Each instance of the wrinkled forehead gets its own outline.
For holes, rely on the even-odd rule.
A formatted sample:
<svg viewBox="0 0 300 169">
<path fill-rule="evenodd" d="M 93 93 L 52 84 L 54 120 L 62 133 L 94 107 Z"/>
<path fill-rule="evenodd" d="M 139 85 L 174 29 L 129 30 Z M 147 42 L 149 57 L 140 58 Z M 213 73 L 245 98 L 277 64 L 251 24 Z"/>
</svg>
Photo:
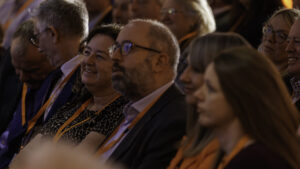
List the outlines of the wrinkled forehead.
<svg viewBox="0 0 300 169">
<path fill-rule="evenodd" d="M 133 22 L 135 23 L 130 23 L 125 26 L 121 31 L 118 36 L 117 41 L 118 42 L 120 43 L 126 40 L 133 41 L 131 42 L 137 43 L 141 45 L 143 44 L 145 45 L 149 44 L 150 39 L 148 35 L 149 31 L 149 25 L 145 23 L 137 22 Z"/>
</svg>

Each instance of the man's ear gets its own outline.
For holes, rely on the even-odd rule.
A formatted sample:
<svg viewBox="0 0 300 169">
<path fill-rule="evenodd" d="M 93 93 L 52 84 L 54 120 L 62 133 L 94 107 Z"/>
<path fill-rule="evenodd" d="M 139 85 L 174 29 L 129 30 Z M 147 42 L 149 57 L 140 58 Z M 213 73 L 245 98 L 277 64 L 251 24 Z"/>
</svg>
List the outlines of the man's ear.
<svg viewBox="0 0 300 169">
<path fill-rule="evenodd" d="M 52 26 L 50 26 L 48 27 L 50 35 L 52 38 L 53 43 L 57 43 L 58 42 L 60 37 L 59 36 L 59 32 L 56 30 L 58 29 L 56 29 Z"/>
<path fill-rule="evenodd" d="M 155 72 L 159 72 L 164 71 L 166 66 L 169 66 L 170 61 L 170 57 L 165 53 L 159 53 L 161 54 L 157 54 L 152 60 L 153 71 Z"/>
</svg>

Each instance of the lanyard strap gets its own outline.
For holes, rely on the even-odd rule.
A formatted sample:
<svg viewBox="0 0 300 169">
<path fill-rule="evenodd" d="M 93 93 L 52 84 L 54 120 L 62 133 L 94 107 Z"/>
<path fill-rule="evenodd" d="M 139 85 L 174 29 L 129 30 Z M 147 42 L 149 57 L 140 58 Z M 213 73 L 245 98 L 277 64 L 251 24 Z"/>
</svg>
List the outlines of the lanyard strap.
<svg viewBox="0 0 300 169">
<path fill-rule="evenodd" d="M 245 147 L 250 140 L 251 139 L 247 136 L 243 136 L 238 142 L 230 154 L 222 158 L 221 162 L 218 167 L 218 169 L 224 169 L 229 162 Z"/>
<path fill-rule="evenodd" d="M 58 141 L 64 134 L 65 133 L 73 128 L 82 124 L 90 120 L 92 118 L 90 117 L 89 117 L 67 128 L 66 127 L 78 117 L 88 106 L 91 103 L 92 99 L 91 97 L 90 99 L 89 99 L 81 105 L 81 107 L 66 121 L 58 130 L 53 139 L 53 142 L 58 142 Z M 95 113 L 96 114 L 98 115 L 99 114 L 108 106 L 120 97 L 119 93 L 116 97 L 115 97 L 108 103 Z"/>
<path fill-rule="evenodd" d="M 27 85 L 25 83 L 23 84 L 22 93 L 22 99 L 21 106 L 22 122 L 22 126 L 24 126 L 26 122 L 26 97 L 28 89 Z"/>
<path fill-rule="evenodd" d="M 180 44 L 184 41 L 188 39 L 197 35 L 197 32 L 192 32 L 190 33 L 189 33 L 181 38 L 181 39 L 178 40 L 179 44 Z"/>
<path fill-rule="evenodd" d="M 55 95 L 53 91 L 51 95 L 49 98 L 39 110 L 37 114 L 30 120 L 29 119 L 28 126 L 26 133 L 27 134 L 33 129 L 35 125 L 38 120 L 44 113 L 49 104 L 51 103 L 52 99 L 54 99 L 54 95 Z M 58 85 L 58 89 L 62 89 L 66 83 L 70 80 L 71 77 L 75 72 L 80 65 L 79 63 L 72 71 L 72 72 L 67 75 L 62 82 Z"/>
<path fill-rule="evenodd" d="M 119 129 L 123 122 L 119 125 L 117 129 L 114 130 L 114 131 L 106 141 L 101 145 L 104 145 L 100 147 L 96 153 L 96 156 L 100 156 L 104 153 L 106 152 L 117 144 L 123 137 L 126 133 L 128 131 L 134 127 L 142 118 L 146 113 L 157 101 L 164 93 L 164 92 L 161 94 L 156 98 L 149 104 L 145 107 L 143 111 L 138 114 L 132 122 L 122 134 L 115 140 L 114 140 L 107 145 L 105 147 L 105 145 L 107 142 L 108 141 L 116 135 L 119 130 Z"/>
</svg>

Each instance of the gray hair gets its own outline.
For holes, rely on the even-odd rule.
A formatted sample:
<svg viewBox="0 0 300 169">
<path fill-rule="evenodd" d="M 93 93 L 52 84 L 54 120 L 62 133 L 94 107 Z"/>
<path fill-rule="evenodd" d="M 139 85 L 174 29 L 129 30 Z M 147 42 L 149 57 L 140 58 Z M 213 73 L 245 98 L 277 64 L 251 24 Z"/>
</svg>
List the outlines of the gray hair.
<svg viewBox="0 0 300 169">
<path fill-rule="evenodd" d="M 192 31 L 196 31 L 199 32 L 199 35 L 203 35 L 209 33 L 214 32 L 216 28 L 216 24 L 215 21 L 214 16 L 210 7 L 207 1 L 208 0 L 173 0 L 177 3 L 184 7 L 187 12 L 191 12 L 196 18 L 197 22 L 194 26 Z"/>
<path fill-rule="evenodd" d="M 292 9 L 286 8 L 282 8 L 274 12 L 272 16 L 269 18 L 267 22 L 273 18 L 277 16 L 281 15 L 284 20 L 288 25 L 290 27 L 292 26 L 295 21 L 299 18 L 300 14 L 300 10 L 298 9 L 290 8 Z"/>
<path fill-rule="evenodd" d="M 150 44 L 152 48 L 159 49 L 163 52 L 164 52 L 168 55 L 170 60 L 170 64 L 175 72 L 176 72 L 177 65 L 179 56 L 180 55 L 180 51 L 178 42 L 176 38 L 169 28 L 160 22 L 158 21 L 147 19 L 136 19 L 129 21 L 129 24 L 140 23 L 144 23 L 148 24 L 150 28 L 149 29 L 148 36 L 150 40 Z"/>
<path fill-rule="evenodd" d="M 83 0 L 44 0 L 37 9 L 36 13 L 34 14 L 38 19 L 40 21 L 44 24 L 53 26 L 54 27 L 59 30 L 59 31 L 62 35 L 73 36 L 79 36 L 83 38 L 87 36 L 88 32 L 88 12 L 86 8 L 86 5 L 81 1 Z"/>
</svg>

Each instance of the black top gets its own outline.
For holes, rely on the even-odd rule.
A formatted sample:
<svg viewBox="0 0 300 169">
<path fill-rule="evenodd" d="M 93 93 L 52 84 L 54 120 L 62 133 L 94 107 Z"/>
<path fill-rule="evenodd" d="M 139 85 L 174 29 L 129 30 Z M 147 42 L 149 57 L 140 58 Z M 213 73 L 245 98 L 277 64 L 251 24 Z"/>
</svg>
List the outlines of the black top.
<svg viewBox="0 0 300 169">
<path fill-rule="evenodd" d="M 120 97 L 117 99 L 98 114 L 94 111 L 89 111 L 91 110 L 86 109 L 74 120 L 70 124 L 65 127 L 68 128 L 90 117 L 90 120 L 84 123 L 73 128 L 65 133 L 62 137 L 63 140 L 71 142 L 74 144 L 79 144 L 90 132 L 94 131 L 102 134 L 108 137 L 121 122 L 124 117 L 122 112 L 123 108 L 128 101 L 124 97 Z M 78 110 L 81 104 L 73 104 L 60 109 L 57 113 L 52 116 L 49 120 L 42 128 L 40 132 L 44 135 L 47 135 L 53 137 L 61 126 Z"/>
<path fill-rule="evenodd" d="M 263 145 L 259 143 L 255 142 L 254 144 L 250 145 L 239 152 L 228 164 L 224 169 L 291 169 L 291 168 L 286 161 L 281 158 L 281 157 L 270 150 Z"/>
</svg>

